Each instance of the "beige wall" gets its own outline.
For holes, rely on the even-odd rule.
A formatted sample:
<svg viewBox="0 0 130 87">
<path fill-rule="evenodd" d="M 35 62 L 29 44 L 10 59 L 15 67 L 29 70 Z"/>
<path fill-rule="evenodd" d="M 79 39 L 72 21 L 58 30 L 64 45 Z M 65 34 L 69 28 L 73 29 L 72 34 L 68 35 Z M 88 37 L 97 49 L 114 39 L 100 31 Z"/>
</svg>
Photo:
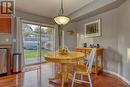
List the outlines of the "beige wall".
<svg viewBox="0 0 130 87">
<path fill-rule="evenodd" d="M 0 34 L 0 44 L 11 44 L 12 43 L 11 38 L 11 34 Z"/>
<path fill-rule="evenodd" d="M 122 69 L 120 73 L 122 74 L 120 75 L 122 75 L 130 81 L 130 60 L 128 60 L 127 53 L 127 48 L 130 48 L 130 0 L 127 0 L 119 9 L 119 15 L 118 13 L 119 17 L 119 23 L 118 27 L 119 25 L 118 32 L 118 52 L 121 54 L 122 58 L 122 66 L 121 70 Z"/>
<path fill-rule="evenodd" d="M 31 13 L 24 12 L 22 11 L 16 10 L 15 12 L 15 16 L 18 17 L 23 18 L 25 20 L 36 22 L 46 24 L 54 24 L 52 20 L 52 18 L 45 17 L 43 16 L 35 15 Z"/>
<path fill-rule="evenodd" d="M 67 46 L 70 50 L 75 48 L 77 45 L 77 36 L 76 38 L 77 34 L 76 32 L 77 30 L 77 26 L 76 28 L 77 23 L 73 22 L 75 23 L 70 23 L 64 27 L 64 30 L 63 28 L 65 35 L 64 34 L 65 41 L 64 42 L 65 46 Z M 69 32 L 69 31 L 73 31 L 75 33 L 71 35 Z"/>
<path fill-rule="evenodd" d="M 118 19 L 117 21 L 118 17 L 117 19 L 118 16 L 117 15 L 118 9 L 114 9 L 114 10 L 109 11 L 98 15 L 84 20 L 78 22 L 78 25 L 79 29 L 78 27 L 77 32 L 84 34 L 84 24 L 100 18 L 101 18 L 102 24 L 102 35 L 101 37 L 89 38 L 92 39 L 94 44 L 100 44 L 100 46 L 104 48 L 104 69 L 116 72 L 118 73 L 118 63 L 121 61 L 116 57 L 120 55 L 118 54 L 117 49 L 117 23 Z M 86 42 L 87 42 L 88 44 L 89 40 L 88 38 Z M 88 45 L 89 47 L 89 44 Z"/>
<path fill-rule="evenodd" d="M 130 0 L 128 0 L 118 8 L 101 14 L 95 16 L 90 18 L 79 21 L 76 26 L 77 26 L 77 32 L 83 34 L 84 32 L 84 24 L 97 19 L 100 18 L 101 18 L 102 22 L 102 35 L 101 37 L 89 38 L 94 41 L 92 42 L 95 44 L 100 44 L 104 49 L 104 69 L 107 70 L 117 73 L 124 77 L 128 80 L 130 81 L 130 59 L 128 62 L 127 52 L 127 48 L 130 48 L 130 8 Z"/>
</svg>

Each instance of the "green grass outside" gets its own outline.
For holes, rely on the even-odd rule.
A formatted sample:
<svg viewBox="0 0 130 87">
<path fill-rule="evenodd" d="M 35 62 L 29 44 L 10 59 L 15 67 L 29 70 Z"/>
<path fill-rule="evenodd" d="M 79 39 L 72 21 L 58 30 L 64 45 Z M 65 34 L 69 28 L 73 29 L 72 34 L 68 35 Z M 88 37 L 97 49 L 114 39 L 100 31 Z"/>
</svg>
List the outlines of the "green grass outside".
<svg viewBox="0 0 130 87">
<path fill-rule="evenodd" d="M 24 49 L 24 57 L 27 58 L 33 58 L 41 56 L 40 55 L 40 51 L 36 50 L 28 50 Z M 42 57 L 46 51 L 44 50 L 41 51 Z"/>
</svg>

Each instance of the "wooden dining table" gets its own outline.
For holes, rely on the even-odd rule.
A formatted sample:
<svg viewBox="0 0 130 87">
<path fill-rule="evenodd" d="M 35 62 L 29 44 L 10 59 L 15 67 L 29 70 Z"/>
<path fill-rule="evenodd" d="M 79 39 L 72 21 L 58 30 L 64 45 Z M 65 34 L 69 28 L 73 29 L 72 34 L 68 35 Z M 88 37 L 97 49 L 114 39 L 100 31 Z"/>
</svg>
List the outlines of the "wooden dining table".
<svg viewBox="0 0 130 87">
<path fill-rule="evenodd" d="M 62 85 L 61 83 L 62 86 L 60 87 L 64 87 L 64 83 L 70 79 L 72 79 L 72 74 L 67 71 L 67 64 L 74 62 L 78 62 L 80 60 L 85 57 L 85 54 L 81 52 L 70 51 L 70 52 L 67 53 L 69 54 L 63 55 L 58 52 L 49 52 L 44 55 L 45 60 L 48 60 L 46 61 L 51 62 L 60 63 L 62 68 L 61 72 L 57 74 L 52 78 L 49 78 L 49 81 L 60 79 L 61 79 Z"/>
</svg>

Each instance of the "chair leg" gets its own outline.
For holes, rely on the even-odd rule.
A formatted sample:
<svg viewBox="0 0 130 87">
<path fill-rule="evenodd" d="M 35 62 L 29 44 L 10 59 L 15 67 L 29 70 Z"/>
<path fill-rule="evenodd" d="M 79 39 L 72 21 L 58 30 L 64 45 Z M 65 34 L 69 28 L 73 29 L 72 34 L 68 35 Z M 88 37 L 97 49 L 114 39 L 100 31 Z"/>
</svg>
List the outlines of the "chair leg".
<svg viewBox="0 0 130 87">
<path fill-rule="evenodd" d="M 75 86 L 74 85 L 74 83 L 76 76 L 76 72 L 74 72 L 74 77 L 73 75 L 72 83 L 71 87 Z"/>
<path fill-rule="evenodd" d="M 81 73 L 80 77 L 81 75 L 81 80 L 83 80 L 83 75 Z"/>
<path fill-rule="evenodd" d="M 88 74 L 88 78 L 90 83 L 90 87 L 94 87 L 92 85 L 92 81 L 90 75 L 91 74 Z"/>
</svg>

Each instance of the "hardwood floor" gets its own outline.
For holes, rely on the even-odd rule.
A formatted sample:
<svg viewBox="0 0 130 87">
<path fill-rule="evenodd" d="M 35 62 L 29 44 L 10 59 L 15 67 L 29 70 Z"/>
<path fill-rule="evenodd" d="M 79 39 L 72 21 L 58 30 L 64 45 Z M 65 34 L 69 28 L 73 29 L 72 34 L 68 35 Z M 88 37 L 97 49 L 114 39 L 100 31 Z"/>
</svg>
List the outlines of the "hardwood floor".
<svg viewBox="0 0 130 87">
<path fill-rule="evenodd" d="M 12 75 L 3 77 L 0 77 L 0 87 L 61 87 L 61 83 L 59 79 L 59 81 L 49 82 L 48 83 L 48 78 L 51 77 L 52 77 L 60 70 L 60 66 L 58 64 L 50 63 L 47 63 L 39 65 L 38 68 L 37 70 L 32 69 L 32 71 L 29 71 L 22 73 Z M 94 75 L 92 75 L 93 87 L 130 87 L 128 84 L 127 86 L 127 84 L 116 77 L 111 75 L 109 75 L 105 73 L 102 74 L 98 76 Z M 74 87 L 89 87 L 89 85 L 87 84 L 80 83 L 79 85 L 78 83 L 74 85 L 76 86 Z M 65 84 L 65 87 L 71 87 L 71 81 L 69 81 L 69 82 Z M 68 71 L 72 72 L 72 67 L 69 67 L 73 65 L 69 65 Z M 40 65 L 41 69 L 39 69 L 39 67 Z M 83 78 L 86 79 L 86 77 Z"/>
</svg>

